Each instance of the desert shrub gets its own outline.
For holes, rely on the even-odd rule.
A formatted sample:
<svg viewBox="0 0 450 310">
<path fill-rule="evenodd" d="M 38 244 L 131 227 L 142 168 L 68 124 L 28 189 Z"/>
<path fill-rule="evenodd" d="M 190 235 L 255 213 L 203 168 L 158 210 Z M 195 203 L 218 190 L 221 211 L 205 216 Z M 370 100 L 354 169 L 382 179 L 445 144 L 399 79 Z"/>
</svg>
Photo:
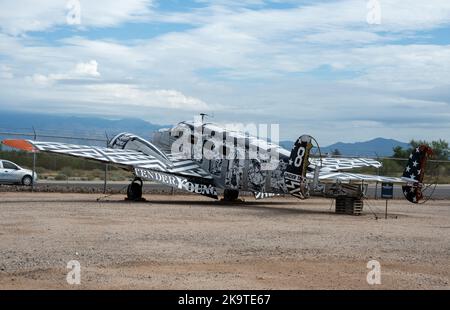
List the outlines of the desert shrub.
<svg viewBox="0 0 450 310">
<path fill-rule="evenodd" d="M 59 181 L 62 180 L 67 180 L 67 176 L 63 174 L 60 173 L 56 175 L 54 179 Z"/>
</svg>

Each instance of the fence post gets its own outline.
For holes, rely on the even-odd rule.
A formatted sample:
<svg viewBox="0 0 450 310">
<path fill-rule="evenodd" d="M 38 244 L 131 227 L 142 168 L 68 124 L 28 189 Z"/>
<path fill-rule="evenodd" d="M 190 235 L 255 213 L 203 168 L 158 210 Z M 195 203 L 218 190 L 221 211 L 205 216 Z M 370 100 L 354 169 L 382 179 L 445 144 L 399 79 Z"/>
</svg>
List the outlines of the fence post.
<svg viewBox="0 0 450 310">
<path fill-rule="evenodd" d="M 376 182 L 375 195 L 375 200 L 378 200 L 378 181 Z M 377 152 L 375 152 L 375 153 L 377 160 L 377 161 L 381 161 L 382 165 L 383 164 L 382 159 L 382 157 L 381 159 Z M 380 167 L 378 167 L 377 170 L 377 175 L 380 176 Z"/>
<path fill-rule="evenodd" d="M 378 180 L 376 183 L 375 190 L 374 199 L 377 200 L 378 186 Z"/>
<path fill-rule="evenodd" d="M 108 164 L 105 164 L 104 178 L 104 182 L 103 193 L 106 194 L 107 188 L 107 176 L 108 168 Z M 106 143 L 106 147 L 108 147 L 109 141 L 109 139 L 106 131 L 105 130 Z"/>
<path fill-rule="evenodd" d="M 33 148 L 33 163 L 32 174 L 31 191 L 34 192 L 34 182 L 35 178 L 36 160 L 36 152 Z M 34 126 L 32 127 L 34 136 L 34 141 L 36 141 L 36 132 Z"/>
</svg>

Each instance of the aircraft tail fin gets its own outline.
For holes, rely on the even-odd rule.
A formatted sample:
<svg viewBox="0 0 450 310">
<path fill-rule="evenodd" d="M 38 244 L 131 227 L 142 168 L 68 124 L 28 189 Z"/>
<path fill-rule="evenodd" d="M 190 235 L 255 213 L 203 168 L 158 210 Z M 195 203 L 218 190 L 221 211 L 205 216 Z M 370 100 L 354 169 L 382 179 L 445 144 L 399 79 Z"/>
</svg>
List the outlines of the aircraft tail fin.
<svg viewBox="0 0 450 310">
<path fill-rule="evenodd" d="M 306 176 L 307 170 L 309 163 L 309 156 L 312 145 L 311 140 L 312 140 L 311 136 L 307 135 L 303 135 L 297 139 L 292 149 L 290 156 L 288 165 L 284 174 L 284 180 L 287 188 L 290 194 L 299 198 L 302 199 L 309 197 L 309 190 L 308 185 L 306 181 Z"/>
<path fill-rule="evenodd" d="M 407 165 L 403 173 L 402 178 L 403 179 L 411 184 L 404 185 L 402 188 L 405 198 L 409 201 L 413 203 L 417 203 L 423 199 L 422 189 L 422 185 L 425 173 L 426 163 L 427 159 L 432 155 L 433 151 L 429 146 L 425 145 L 421 145 L 414 149 L 409 157 Z"/>
</svg>

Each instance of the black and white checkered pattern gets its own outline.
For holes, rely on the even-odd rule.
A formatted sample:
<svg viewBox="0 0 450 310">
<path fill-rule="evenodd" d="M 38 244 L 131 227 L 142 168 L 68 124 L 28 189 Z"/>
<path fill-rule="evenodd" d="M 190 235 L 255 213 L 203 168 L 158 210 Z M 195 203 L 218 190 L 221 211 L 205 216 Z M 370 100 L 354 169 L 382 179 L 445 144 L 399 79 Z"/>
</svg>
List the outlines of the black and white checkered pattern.
<svg viewBox="0 0 450 310">
<path fill-rule="evenodd" d="M 153 156 L 145 154 L 139 151 L 124 149 L 116 149 L 92 146 L 88 146 L 53 142 L 41 142 L 29 140 L 27 141 L 35 146 L 39 151 L 55 153 L 84 158 L 124 166 L 143 168 L 170 173 L 174 173 L 182 175 L 206 178 L 211 178 L 210 174 L 199 167 L 195 161 L 179 158 L 176 156 L 170 156 L 171 161 L 170 165 L 160 160 Z"/>
<path fill-rule="evenodd" d="M 326 171 L 330 172 L 333 171 L 348 170 L 356 168 L 368 167 L 372 167 L 377 168 L 381 167 L 383 165 L 378 161 L 373 159 L 365 158 L 322 158 L 321 162 L 319 158 L 310 158 L 311 167 L 317 166 L 321 166 L 321 171 Z"/>
<path fill-rule="evenodd" d="M 391 177 L 372 175 L 362 174 L 343 172 L 331 172 L 321 171 L 319 174 L 319 180 L 323 183 L 334 183 L 338 181 L 342 183 L 352 183 L 359 182 L 370 183 L 381 182 L 392 183 L 405 184 L 406 182 L 404 179 L 396 177 Z M 311 179 L 315 178 L 313 173 L 308 173 L 307 178 Z"/>
</svg>

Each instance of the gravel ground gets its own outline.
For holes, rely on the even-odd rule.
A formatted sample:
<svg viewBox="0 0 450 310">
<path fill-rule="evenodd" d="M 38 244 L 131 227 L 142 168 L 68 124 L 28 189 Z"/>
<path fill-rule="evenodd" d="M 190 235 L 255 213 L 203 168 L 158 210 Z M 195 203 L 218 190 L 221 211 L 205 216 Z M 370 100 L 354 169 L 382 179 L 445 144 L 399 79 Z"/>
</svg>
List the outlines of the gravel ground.
<svg viewBox="0 0 450 310">
<path fill-rule="evenodd" d="M 120 194 L 97 203 L 98 194 L 14 193 L 1 192 L 0 200 L 0 289 L 111 289 L 383 289 L 450 289 L 450 202 L 445 200 L 433 201 L 423 205 L 414 205 L 401 201 L 391 201 L 389 219 L 384 219 L 384 201 L 367 201 L 364 214 L 360 216 L 335 215 L 330 200 L 316 199 L 301 201 L 291 198 L 275 198 L 259 201 L 247 196 L 246 203 L 227 204 L 192 195 L 149 195 L 146 203 L 127 203 Z M 81 285 L 71 285 L 66 283 L 66 263 L 75 259 L 81 263 Z M 381 285 L 367 285 L 367 261 L 377 259 L 381 265 Z M 381 218 L 375 219 L 374 210 Z"/>
</svg>

